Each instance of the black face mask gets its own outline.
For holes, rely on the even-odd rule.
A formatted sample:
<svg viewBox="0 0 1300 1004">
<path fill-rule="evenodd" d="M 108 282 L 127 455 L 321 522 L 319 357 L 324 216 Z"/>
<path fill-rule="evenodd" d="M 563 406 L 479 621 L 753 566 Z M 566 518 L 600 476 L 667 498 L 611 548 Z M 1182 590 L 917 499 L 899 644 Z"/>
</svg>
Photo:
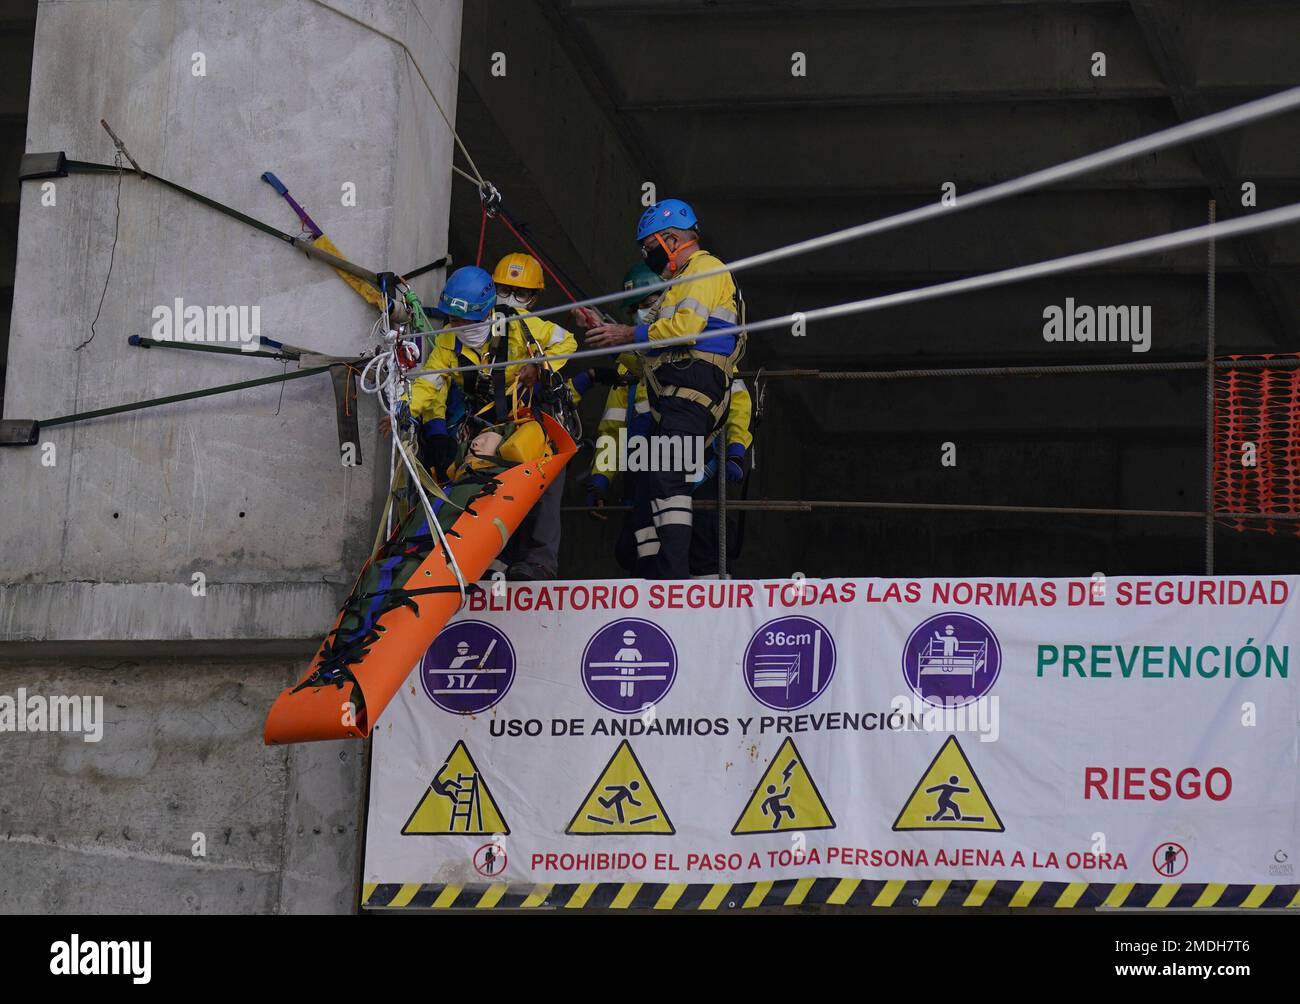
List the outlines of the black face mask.
<svg viewBox="0 0 1300 1004">
<path fill-rule="evenodd" d="M 648 268 L 660 277 L 668 266 L 669 256 L 662 243 L 658 241 L 644 255 L 645 262 Z"/>
</svg>

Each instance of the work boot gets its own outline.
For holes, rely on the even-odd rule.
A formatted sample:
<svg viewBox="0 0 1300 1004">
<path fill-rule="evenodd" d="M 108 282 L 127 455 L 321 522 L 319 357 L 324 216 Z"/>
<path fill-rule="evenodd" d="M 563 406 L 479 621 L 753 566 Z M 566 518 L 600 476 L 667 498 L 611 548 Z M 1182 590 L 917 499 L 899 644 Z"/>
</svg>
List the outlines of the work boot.
<svg viewBox="0 0 1300 1004">
<path fill-rule="evenodd" d="M 507 571 L 507 578 L 512 581 L 525 581 L 552 580 L 556 578 L 556 571 L 528 562 L 519 562 L 510 566 Z"/>
</svg>

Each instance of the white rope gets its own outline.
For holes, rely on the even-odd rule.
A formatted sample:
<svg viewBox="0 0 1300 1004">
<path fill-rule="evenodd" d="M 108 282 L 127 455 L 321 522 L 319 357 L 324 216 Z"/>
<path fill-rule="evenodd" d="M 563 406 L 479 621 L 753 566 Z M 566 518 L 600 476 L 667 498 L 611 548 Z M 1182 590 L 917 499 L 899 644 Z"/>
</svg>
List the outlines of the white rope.
<svg viewBox="0 0 1300 1004">
<path fill-rule="evenodd" d="M 467 148 L 459 136 L 451 120 L 439 100 L 414 54 L 404 41 L 364 21 L 321 0 L 311 0 L 317 5 L 370 31 L 401 47 L 418 73 L 437 109 L 452 135 L 456 144 L 468 163 L 474 175 L 469 179 L 480 185 L 484 184 L 484 180 Z M 453 170 L 458 170 L 453 163 Z"/>
<path fill-rule="evenodd" d="M 685 282 L 726 273 L 734 273 L 930 220 L 938 217 L 992 203 L 1233 128 L 1300 107 L 1300 86 L 1135 139 L 960 196 L 952 204 L 934 203 L 745 257 L 718 268 L 639 287 L 636 292 L 644 296 Z M 532 316 L 545 317 L 581 307 L 608 303 L 628 297 L 625 289 L 616 292 L 532 312 Z M 430 338 L 455 329 L 443 328 L 426 334 Z"/>
<path fill-rule="evenodd" d="M 807 322 L 851 315 L 973 291 L 991 288 L 1124 260 L 1213 240 L 1220 240 L 1300 222 L 1300 202 L 1246 217 L 1193 228 L 999 271 L 874 297 L 701 332 L 697 334 L 642 343 L 630 343 L 548 356 L 551 362 L 636 352 L 656 351 L 678 345 L 688 345 L 702 338 L 790 327 L 797 321 Z M 511 359 L 481 365 L 419 370 L 420 376 L 507 367 L 529 361 L 525 359 Z"/>
<path fill-rule="evenodd" d="M 402 338 L 399 332 L 388 329 L 383 334 L 384 346 L 367 362 L 361 373 L 358 383 L 361 392 L 374 395 L 389 417 L 392 446 L 390 450 L 390 487 L 396 474 L 396 460 L 400 458 L 417 492 L 431 530 L 444 552 L 448 566 L 455 577 L 463 606 L 467 600 L 468 586 L 450 545 L 445 536 L 413 462 L 402 439 L 398 413 L 398 403 L 408 398 L 409 381 L 401 364 L 399 354 Z M 386 535 L 391 535 L 393 529 L 392 508 L 390 504 Z M 377 323 L 387 324 L 387 309 Z"/>
</svg>

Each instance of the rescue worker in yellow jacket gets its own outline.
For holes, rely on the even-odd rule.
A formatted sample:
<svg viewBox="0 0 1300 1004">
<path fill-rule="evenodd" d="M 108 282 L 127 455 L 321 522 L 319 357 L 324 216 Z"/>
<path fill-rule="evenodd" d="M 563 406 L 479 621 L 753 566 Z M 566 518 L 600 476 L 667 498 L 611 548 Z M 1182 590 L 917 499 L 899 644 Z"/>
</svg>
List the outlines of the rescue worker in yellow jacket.
<svg viewBox="0 0 1300 1004">
<path fill-rule="evenodd" d="M 663 278 L 685 277 L 689 280 L 665 290 L 654 321 L 633 326 L 613 323 L 595 325 L 587 331 L 587 344 L 593 347 L 628 345 L 645 346 L 644 372 L 654 424 L 652 434 L 685 446 L 688 440 L 710 438 L 727 416 L 733 373 L 744 347 L 743 333 L 709 335 L 710 330 L 725 329 L 741 323 L 741 297 L 731 275 L 725 271 L 691 280 L 692 276 L 725 268 L 719 259 L 700 248 L 698 219 L 691 207 L 679 199 L 664 199 L 644 211 L 635 234 L 648 268 Z M 693 521 L 691 486 L 685 465 L 677 464 L 673 470 L 649 470 L 641 479 L 636 506 L 647 520 L 637 532 L 638 573 L 647 578 L 687 578 Z M 694 341 L 655 350 L 656 342 L 679 337 L 694 337 Z M 687 447 L 678 456 L 692 455 Z"/>
<path fill-rule="evenodd" d="M 456 331 L 438 336 L 423 368 L 429 370 L 533 357 L 539 362 L 451 374 L 413 375 L 410 408 L 428 445 L 430 465 L 441 478 L 457 455 L 460 440 L 469 441 L 484 427 L 506 421 L 517 408 L 529 406 L 540 381 L 553 379 L 557 387 L 564 360 L 548 362 L 545 357 L 576 351 L 575 335 L 549 320 L 529 314 L 545 286 L 540 264 L 528 254 L 516 253 L 503 257 L 492 274 L 473 266 L 460 269 L 450 277 L 436 309 Z M 508 578 L 519 580 L 554 578 L 557 573 L 564 471 L 560 472 L 488 572 L 504 572 Z"/>
</svg>

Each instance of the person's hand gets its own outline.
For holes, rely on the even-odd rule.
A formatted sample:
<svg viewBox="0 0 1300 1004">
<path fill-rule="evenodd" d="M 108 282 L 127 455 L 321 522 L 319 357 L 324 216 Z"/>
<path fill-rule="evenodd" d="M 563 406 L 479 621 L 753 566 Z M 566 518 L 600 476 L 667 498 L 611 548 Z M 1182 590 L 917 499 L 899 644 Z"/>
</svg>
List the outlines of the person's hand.
<svg viewBox="0 0 1300 1004">
<path fill-rule="evenodd" d="M 612 323 L 597 324 L 588 330 L 586 336 L 586 342 L 589 347 L 602 348 L 632 343 L 634 336 L 635 328 L 628 325 Z"/>
<path fill-rule="evenodd" d="M 734 458 L 729 458 L 726 463 L 726 469 L 725 474 L 727 482 L 734 484 L 738 484 L 743 481 L 744 477 L 743 467 L 739 460 Z"/>
<path fill-rule="evenodd" d="M 601 322 L 601 317 L 595 310 L 589 307 L 575 307 L 570 310 L 570 315 L 575 325 L 580 328 L 587 329 L 600 324 Z"/>
<path fill-rule="evenodd" d="M 529 363 L 521 367 L 517 379 L 522 386 L 530 388 L 534 386 L 539 378 L 540 369 L 537 363 Z"/>
<path fill-rule="evenodd" d="M 378 425 L 380 433 L 386 437 L 391 435 L 392 429 L 391 415 L 385 414 L 380 417 Z"/>
</svg>

